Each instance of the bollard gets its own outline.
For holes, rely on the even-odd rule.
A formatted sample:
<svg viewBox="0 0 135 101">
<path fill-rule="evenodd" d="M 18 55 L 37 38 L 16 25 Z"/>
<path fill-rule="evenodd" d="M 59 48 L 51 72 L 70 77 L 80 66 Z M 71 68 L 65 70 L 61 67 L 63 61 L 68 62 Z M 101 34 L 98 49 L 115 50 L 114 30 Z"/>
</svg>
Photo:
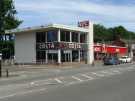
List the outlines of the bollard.
<svg viewBox="0 0 135 101">
<path fill-rule="evenodd" d="M 9 72 L 7 68 L 6 71 L 6 77 L 9 77 Z"/>
</svg>

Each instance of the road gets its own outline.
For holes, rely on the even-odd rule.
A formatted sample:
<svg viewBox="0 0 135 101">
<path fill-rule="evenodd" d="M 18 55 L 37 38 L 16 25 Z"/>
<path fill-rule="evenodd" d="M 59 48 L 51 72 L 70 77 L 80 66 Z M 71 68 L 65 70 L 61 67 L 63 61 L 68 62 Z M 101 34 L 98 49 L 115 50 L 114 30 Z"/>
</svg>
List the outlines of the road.
<svg viewBox="0 0 135 101">
<path fill-rule="evenodd" d="M 9 86 L 5 85 L 0 86 L 0 101 L 135 101 L 135 95 L 134 97 L 135 91 L 135 78 L 134 80 L 135 74 L 135 68 L 134 64 L 130 65 L 121 65 L 117 67 L 118 66 L 112 66 L 112 67 L 107 69 L 107 68 L 101 70 L 80 72 L 75 74 L 58 76 L 52 79 L 40 80 L 28 83 L 20 84 L 14 84 Z"/>
</svg>

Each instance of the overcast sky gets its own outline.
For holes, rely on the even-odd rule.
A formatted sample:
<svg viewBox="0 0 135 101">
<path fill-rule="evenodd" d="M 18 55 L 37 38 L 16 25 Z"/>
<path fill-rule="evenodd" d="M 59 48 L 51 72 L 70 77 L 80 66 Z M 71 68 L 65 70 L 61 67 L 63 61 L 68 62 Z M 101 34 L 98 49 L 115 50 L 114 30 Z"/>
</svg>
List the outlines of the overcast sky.
<svg viewBox="0 0 135 101">
<path fill-rule="evenodd" d="M 111 27 L 115 26 L 122 25 L 128 29 L 128 30 L 135 31 L 135 0 L 15 0 L 15 6 L 18 12 L 18 13 L 17 17 L 25 22 L 19 27 L 26 27 L 44 25 L 50 23 L 54 23 L 72 25 L 76 25 L 78 21 L 85 20 L 89 20 L 95 23 L 98 23 L 106 26 L 107 27 Z"/>
</svg>

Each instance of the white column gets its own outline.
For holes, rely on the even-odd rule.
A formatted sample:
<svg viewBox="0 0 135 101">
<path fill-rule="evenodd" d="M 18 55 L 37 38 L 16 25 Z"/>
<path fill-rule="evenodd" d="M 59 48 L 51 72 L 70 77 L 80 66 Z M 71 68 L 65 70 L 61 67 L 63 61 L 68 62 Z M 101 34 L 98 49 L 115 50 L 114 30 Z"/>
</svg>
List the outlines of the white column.
<svg viewBox="0 0 135 101">
<path fill-rule="evenodd" d="M 71 49 L 70 56 L 70 61 L 72 64 L 72 51 Z M 72 42 L 72 32 L 70 32 L 70 42 Z"/>
<path fill-rule="evenodd" d="M 48 50 L 46 50 L 46 63 L 48 63 Z"/>
<path fill-rule="evenodd" d="M 87 35 L 87 42 L 88 46 L 87 53 L 87 64 L 92 64 L 94 61 L 94 49 L 93 48 L 94 44 L 92 43 L 94 43 L 93 38 L 93 23 L 90 22 L 89 27 L 89 31 Z"/>
<path fill-rule="evenodd" d="M 70 42 L 72 42 L 72 32 L 70 32 Z"/>
<path fill-rule="evenodd" d="M 80 50 L 78 50 L 78 62 L 80 62 Z"/>
<path fill-rule="evenodd" d="M 80 62 L 80 50 L 78 50 L 78 62 Z M 78 33 L 78 43 L 80 43 L 80 33 Z"/>
<path fill-rule="evenodd" d="M 71 49 L 70 56 L 70 61 L 72 64 L 72 51 Z"/>
<path fill-rule="evenodd" d="M 62 50 L 58 49 L 58 64 L 61 64 L 61 51 Z M 58 42 L 62 41 L 61 40 L 60 35 L 60 28 L 58 31 Z"/>
</svg>

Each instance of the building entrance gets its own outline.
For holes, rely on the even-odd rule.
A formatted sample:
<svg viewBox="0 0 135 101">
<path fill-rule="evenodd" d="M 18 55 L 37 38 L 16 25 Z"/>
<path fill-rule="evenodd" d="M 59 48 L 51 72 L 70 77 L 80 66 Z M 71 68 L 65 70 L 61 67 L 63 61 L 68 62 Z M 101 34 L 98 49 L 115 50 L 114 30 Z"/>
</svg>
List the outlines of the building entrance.
<svg viewBox="0 0 135 101">
<path fill-rule="evenodd" d="M 56 50 L 48 50 L 47 55 L 48 61 L 47 59 L 48 63 L 57 63 L 58 59 L 58 54 Z"/>
<path fill-rule="evenodd" d="M 72 51 L 68 50 L 62 50 L 61 53 L 61 58 L 62 62 L 71 62 L 71 56 L 72 52 L 71 54 Z"/>
</svg>

